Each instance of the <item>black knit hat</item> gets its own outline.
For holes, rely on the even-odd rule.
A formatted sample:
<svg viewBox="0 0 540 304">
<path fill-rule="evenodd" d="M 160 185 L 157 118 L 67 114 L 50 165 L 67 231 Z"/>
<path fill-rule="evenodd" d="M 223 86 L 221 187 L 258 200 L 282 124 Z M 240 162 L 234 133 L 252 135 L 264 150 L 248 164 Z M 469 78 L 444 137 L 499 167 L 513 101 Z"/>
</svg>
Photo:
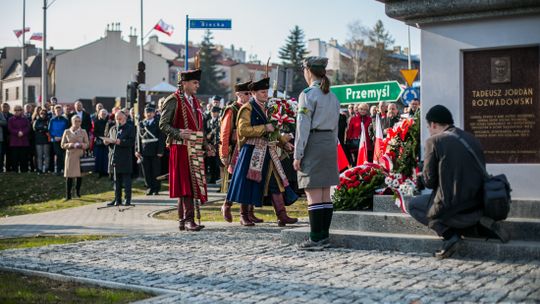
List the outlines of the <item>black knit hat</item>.
<svg viewBox="0 0 540 304">
<path fill-rule="evenodd" d="M 452 125 L 454 124 L 453 118 L 451 113 L 445 106 L 441 105 L 436 105 L 429 109 L 429 110 L 426 115 L 426 120 L 429 122 Z"/>
<path fill-rule="evenodd" d="M 269 84 L 270 78 L 267 77 L 255 82 L 250 83 L 248 87 L 249 87 L 250 91 L 268 90 L 269 88 Z"/>
</svg>

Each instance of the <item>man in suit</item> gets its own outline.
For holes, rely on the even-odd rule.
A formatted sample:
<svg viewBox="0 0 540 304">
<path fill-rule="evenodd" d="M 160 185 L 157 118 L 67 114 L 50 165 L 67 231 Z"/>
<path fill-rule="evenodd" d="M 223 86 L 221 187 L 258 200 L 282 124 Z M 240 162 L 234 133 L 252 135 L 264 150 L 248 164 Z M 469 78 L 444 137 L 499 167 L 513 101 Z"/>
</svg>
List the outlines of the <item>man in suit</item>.
<svg viewBox="0 0 540 304">
<path fill-rule="evenodd" d="M 83 105 L 81 101 L 76 101 L 74 105 L 75 111 L 69 114 L 68 115 L 68 122 L 70 123 L 69 127 L 71 127 L 71 117 L 75 115 L 78 115 L 81 119 L 81 128 L 85 130 L 90 138 L 90 133 L 92 130 L 92 120 L 89 113 L 84 110 Z"/>
<path fill-rule="evenodd" d="M 158 195 L 160 190 L 160 182 L 156 178 L 160 175 L 161 169 L 160 162 L 165 150 L 165 140 L 163 135 L 159 128 L 159 121 L 155 117 L 155 110 L 153 106 L 147 105 L 144 112 L 145 119 L 139 123 L 139 132 L 138 137 L 139 143 L 136 148 L 136 156 L 142 163 L 143 173 L 147 190 L 146 195 Z"/>
<path fill-rule="evenodd" d="M 108 204 L 110 206 L 115 205 L 117 206 L 122 204 L 122 186 L 124 187 L 125 197 L 125 205 L 127 206 L 131 205 L 132 183 L 132 179 L 131 175 L 133 171 L 132 160 L 133 162 L 133 151 L 135 143 L 135 130 L 132 124 L 127 124 L 127 116 L 123 111 L 118 111 L 115 115 L 116 124 L 109 130 L 109 136 L 104 141 L 105 144 L 109 145 L 109 167 L 113 174 L 115 189 L 115 200 Z"/>
</svg>

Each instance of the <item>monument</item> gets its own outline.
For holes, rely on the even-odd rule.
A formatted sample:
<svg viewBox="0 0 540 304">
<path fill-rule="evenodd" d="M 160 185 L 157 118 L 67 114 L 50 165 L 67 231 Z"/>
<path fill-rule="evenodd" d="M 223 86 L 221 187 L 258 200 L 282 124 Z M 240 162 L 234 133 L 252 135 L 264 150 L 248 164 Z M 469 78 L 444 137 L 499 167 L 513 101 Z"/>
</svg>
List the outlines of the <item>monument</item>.
<svg viewBox="0 0 540 304">
<path fill-rule="evenodd" d="M 513 199 L 540 199 L 540 129 L 540 13 L 540 2 L 523 0 L 479 1 L 462 0 L 442 1 L 432 1 L 427 6 L 423 0 L 378 0 L 385 3 L 386 14 L 421 30 L 421 64 L 422 107 L 424 111 L 437 104 L 443 104 L 454 113 L 455 125 L 477 136 L 484 147 L 488 171 L 493 174 L 505 173 L 511 182 Z M 422 143 L 429 135 L 426 128 L 422 128 Z"/>
</svg>

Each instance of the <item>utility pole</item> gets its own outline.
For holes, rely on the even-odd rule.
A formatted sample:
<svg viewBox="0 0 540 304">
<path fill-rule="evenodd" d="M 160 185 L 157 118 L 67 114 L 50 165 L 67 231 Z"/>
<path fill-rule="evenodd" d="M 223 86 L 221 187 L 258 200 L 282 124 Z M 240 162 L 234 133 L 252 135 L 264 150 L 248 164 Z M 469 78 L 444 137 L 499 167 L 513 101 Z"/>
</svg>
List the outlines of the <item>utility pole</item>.
<svg viewBox="0 0 540 304">
<path fill-rule="evenodd" d="M 408 68 L 410 71 L 412 67 L 411 62 L 411 49 L 410 32 L 410 26 L 408 26 L 408 55 L 407 53 L 408 57 Z"/>
<path fill-rule="evenodd" d="M 23 0 L 23 16 L 22 35 L 22 39 L 21 60 L 21 64 L 22 70 L 21 74 L 22 90 L 22 95 L 21 93 L 22 101 L 23 106 L 25 103 L 25 95 L 26 97 L 25 91 L 26 93 L 25 86 L 25 62 L 26 58 L 25 49 L 26 46 L 25 41 L 25 4 L 26 0 Z"/>
<path fill-rule="evenodd" d="M 144 87 L 145 83 L 145 70 L 144 55 L 143 42 L 144 38 L 143 35 L 144 31 L 143 24 L 143 0 L 140 0 L 140 36 L 141 34 L 140 43 L 140 60 L 137 67 L 138 72 L 137 74 L 138 96 L 138 100 L 135 106 L 135 114 L 137 116 L 132 118 L 138 123 L 138 117 L 142 117 L 141 116 L 145 106 L 146 98 L 146 92 Z"/>
<path fill-rule="evenodd" d="M 46 50 L 47 46 L 46 42 L 47 42 L 46 19 L 47 1 L 48 0 L 44 0 L 43 5 L 43 31 L 42 54 L 42 72 L 41 95 L 41 106 L 44 107 L 45 105 L 45 100 L 47 99 L 48 91 L 47 71 Z"/>
</svg>

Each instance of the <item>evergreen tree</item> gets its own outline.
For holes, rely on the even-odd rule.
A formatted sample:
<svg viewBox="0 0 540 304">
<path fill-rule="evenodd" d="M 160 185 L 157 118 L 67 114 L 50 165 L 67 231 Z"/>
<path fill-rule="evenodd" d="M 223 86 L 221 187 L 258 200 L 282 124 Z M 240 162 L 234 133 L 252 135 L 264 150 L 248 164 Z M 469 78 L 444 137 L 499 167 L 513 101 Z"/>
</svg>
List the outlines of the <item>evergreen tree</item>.
<svg viewBox="0 0 540 304">
<path fill-rule="evenodd" d="M 199 52 L 200 60 L 200 67 L 202 71 L 200 85 L 199 94 L 204 95 L 219 95 L 223 96 L 227 94 L 227 88 L 222 85 L 221 82 L 225 77 L 217 70 L 216 66 L 218 63 L 218 55 L 212 42 L 213 38 L 212 33 L 207 29 L 201 43 Z"/>
<path fill-rule="evenodd" d="M 390 34 L 385 28 L 381 20 L 378 20 L 372 29 L 369 31 L 368 36 L 369 41 L 372 46 L 368 51 L 368 70 L 371 71 L 368 75 L 368 81 L 384 81 L 392 78 L 390 69 L 391 63 L 390 65 L 391 60 L 388 56 L 393 52 L 389 49 L 393 45 L 394 41 Z"/>
<path fill-rule="evenodd" d="M 293 91 L 289 92 L 291 96 L 297 98 L 300 93 L 306 85 L 302 72 L 300 68 L 303 60 L 308 53 L 306 49 L 304 32 L 297 24 L 290 32 L 289 36 L 288 36 L 284 46 L 279 49 L 279 58 L 283 60 L 283 64 L 290 68 L 294 68 L 293 85 Z"/>
</svg>

